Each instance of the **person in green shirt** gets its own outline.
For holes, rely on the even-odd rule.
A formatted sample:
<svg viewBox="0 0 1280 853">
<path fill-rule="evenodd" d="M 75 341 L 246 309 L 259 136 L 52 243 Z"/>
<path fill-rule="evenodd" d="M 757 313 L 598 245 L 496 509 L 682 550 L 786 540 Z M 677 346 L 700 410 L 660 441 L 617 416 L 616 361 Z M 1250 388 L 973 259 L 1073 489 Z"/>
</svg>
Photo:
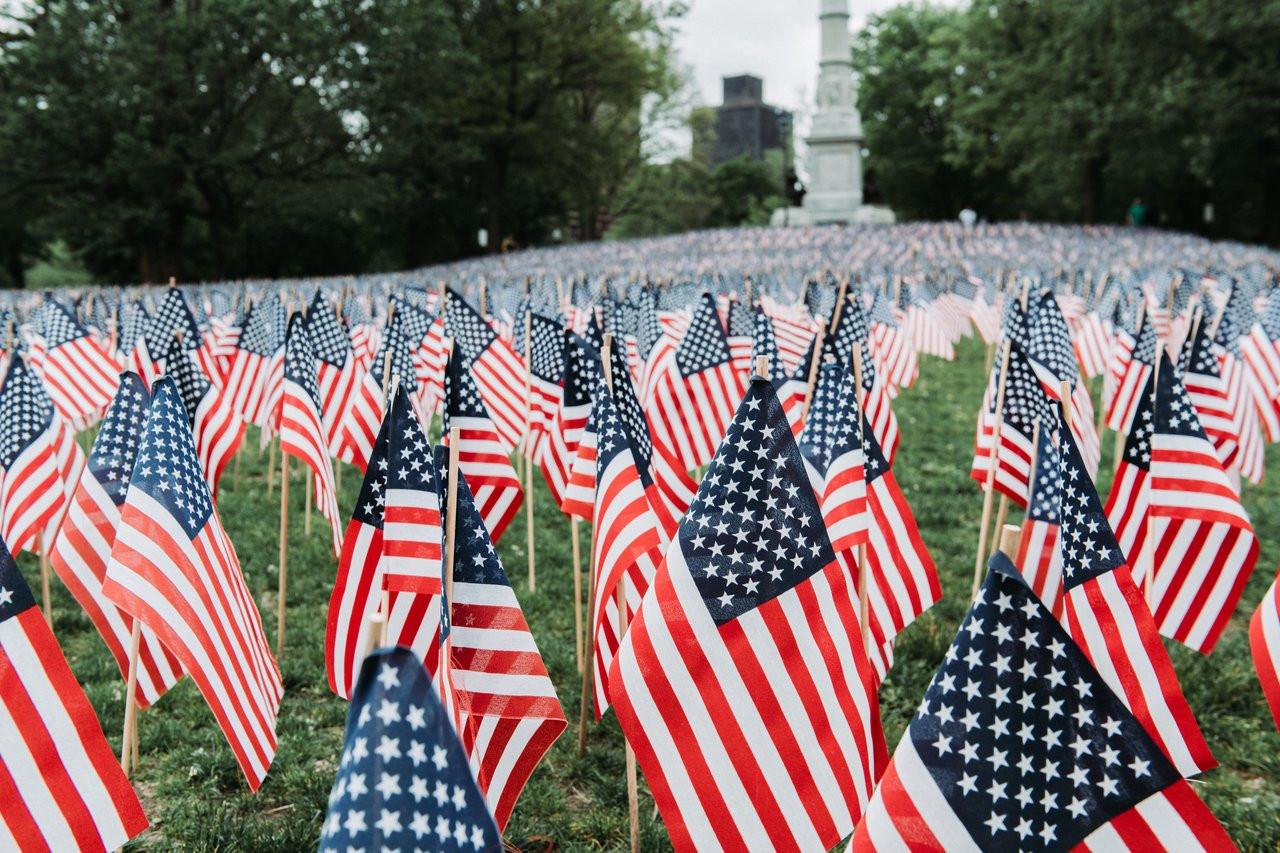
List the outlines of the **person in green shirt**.
<svg viewBox="0 0 1280 853">
<path fill-rule="evenodd" d="M 1139 227 L 1144 226 L 1147 217 L 1148 209 L 1140 197 L 1136 197 L 1128 208 L 1126 219 L 1127 223 L 1132 226 Z"/>
</svg>

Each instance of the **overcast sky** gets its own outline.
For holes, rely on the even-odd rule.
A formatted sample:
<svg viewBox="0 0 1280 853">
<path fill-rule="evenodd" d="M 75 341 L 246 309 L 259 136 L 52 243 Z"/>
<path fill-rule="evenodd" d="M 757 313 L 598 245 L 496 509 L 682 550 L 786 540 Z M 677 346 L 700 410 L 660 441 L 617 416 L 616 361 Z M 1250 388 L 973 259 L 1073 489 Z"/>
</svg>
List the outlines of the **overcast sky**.
<svg viewBox="0 0 1280 853">
<path fill-rule="evenodd" d="M 747 72 L 763 78 L 765 101 L 798 112 L 807 111 L 816 85 L 819 43 L 818 0 L 692 0 L 690 13 L 678 24 L 679 34 L 677 42 L 681 63 L 689 68 L 700 102 L 713 107 L 721 102 L 721 76 Z M 850 0 L 851 29 L 857 29 L 868 14 L 896 5 L 901 0 Z"/>
</svg>

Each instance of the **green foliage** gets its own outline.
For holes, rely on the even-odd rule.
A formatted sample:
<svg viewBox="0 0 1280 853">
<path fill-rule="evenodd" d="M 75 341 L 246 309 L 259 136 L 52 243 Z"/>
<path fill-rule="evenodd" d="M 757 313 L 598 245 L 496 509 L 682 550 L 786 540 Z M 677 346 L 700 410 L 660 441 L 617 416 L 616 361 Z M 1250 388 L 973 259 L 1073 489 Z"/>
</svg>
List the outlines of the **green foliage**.
<svg viewBox="0 0 1280 853">
<path fill-rule="evenodd" d="M 153 825 L 130 849 L 293 851 L 315 847 L 338 754 L 348 706 L 328 691 L 323 656 L 326 609 L 336 567 L 327 532 L 318 513 L 310 537 L 305 534 L 301 466 L 291 464 L 286 650 L 281 663 L 286 689 L 279 720 L 280 750 L 259 794 L 249 793 L 211 714 L 188 678 L 139 718 L 141 761 L 136 784 Z M 982 501 L 967 473 L 972 450 L 973 418 L 982 401 L 982 345 L 972 338 L 960 345 L 956 364 L 925 358 L 917 385 L 894 401 L 904 436 L 895 471 L 940 573 L 944 598 L 899 637 L 896 662 L 881 690 L 881 713 L 891 749 L 909 723 L 966 610 Z M 506 840 L 522 850 L 625 849 L 628 833 L 623 742 L 614 714 L 589 728 L 586 754 L 578 757 L 576 736 L 581 682 L 575 663 L 572 553 L 569 527 L 535 473 L 536 591 L 528 591 L 523 511 L 498 548 L 560 697 L 570 726 L 534 773 L 513 814 Z M 1169 643 L 1182 686 L 1221 766 L 1194 786 L 1243 850 L 1274 850 L 1280 839 L 1280 736 L 1272 724 L 1248 654 L 1247 620 L 1280 562 L 1280 478 L 1270 478 L 1260 487 L 1246 487 L 1245 500 L 1262 544 L 1258 567 L 1218 648 L 1207 659 Z M 272 637 L 276 610 L 279 494 L 266 491 L 267 454 L 257 452 L 257 432 L 252 428 L 245 447 L 223 476 L 218 509 Z M 112 744 L 118 748 L 122 721 L 123 680 L 88 618 L 54 579 L 54 629 L 78 678 L 84 684 Z M 642 776 L 640 783 L 641 850 L 660 850 L 670 847 Z M 356 470 L 344 465 L 340 507 L 348 512 L 360 486 Z M 20 561 L 29 580 L 37 578 L 36 560 L 25 554 Z M 590 527 L 581 525 L 583 566 L 590 552 Z M 1110 473 L 1099 486 L 1105 495 Z"/>
<path fill-rule="evenodd" d="M 754 160 L 745 155 L 710 168 L 698 158 L 676 160 L 668 163 L 644 165 L 628 189 L 626 206 L 614 229 L 609 232 L 610 238 L 627 238 L 680 232 L 702 228 L 767 224 L 773 210 L 785 204 L 782 194 L 782 152 L 771 152 L 766 160 Z"/>
<path fill-rule="evenodd" d="M 596 237 L 614 214 L 621 188 L 639 166 L 643 129 L 679 87 L 669 65 L 669 22 L 683 7 L 665 0 L 196 0 L 150 3 L 131 0 L 63 0 L 40 5 L 4 30 L 0 70 L 0 252 L 8 278 L 19 280 L 36 247 L 60 238 L 101 279 L 158 281 L 172 274 L 186 279 L 355 272 L 378 266 L 409 266 L 474 252 L 476 228 L 489 227 L 493 246 L 509 235 L 521 243 L 541 240 L 555 226 L 576 222 L 576 236 Z"/>
<path fill-rule="evenodd" d="M 962 7 L 909 4 L 873 17 L 858 37 L 853 56 L 862 78 L 860 100 L 873 167 L 889 202 L 911 216 L 952 218 L 965 200 L 987 216 L 1120 222 L 1131 199 L 1141 195 L 1165 225 L 1254 241 L 1280 242 L 1280 98 L 1275 85 L 1280 66 L 1272 46 L 1280 35 L 1280 1 L 1184 0 L 1154 5 L 1130 0 L 1083 0 L 1073 3 L 984 0 Z M 1206 225 L 1202 215 L 1206 203 L 1214 204 L 1215 222 Z"/>
</svg>

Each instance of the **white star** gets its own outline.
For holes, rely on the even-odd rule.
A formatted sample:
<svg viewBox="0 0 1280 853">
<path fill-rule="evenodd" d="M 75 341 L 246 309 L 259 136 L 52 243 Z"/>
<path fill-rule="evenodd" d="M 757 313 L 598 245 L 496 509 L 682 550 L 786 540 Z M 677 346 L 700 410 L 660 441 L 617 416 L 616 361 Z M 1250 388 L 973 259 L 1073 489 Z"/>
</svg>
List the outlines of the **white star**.
<svg viewBox="0 0 1280 853">
<path fill-rule="evenodd" d="M 380 809 L 380 816 L 375 825 L 384 836 L 398 832 L 402 830 L 402 826 L 399 817 L 399 811 L 394 812 L 384 809 Z"/>
<path fill-rule="evenodd" d="M 937 740 L 933 745 L 941 755 L 951 753 L 950 738 L 940 733 L 939 734 Z"/>
<path fill-rule="evenodd" d="M 434 746 L 432 760 L 435 765 L 437 770 L 444 770 L 448 765 L 447 751 L 439 746 Z"/>
</svg>

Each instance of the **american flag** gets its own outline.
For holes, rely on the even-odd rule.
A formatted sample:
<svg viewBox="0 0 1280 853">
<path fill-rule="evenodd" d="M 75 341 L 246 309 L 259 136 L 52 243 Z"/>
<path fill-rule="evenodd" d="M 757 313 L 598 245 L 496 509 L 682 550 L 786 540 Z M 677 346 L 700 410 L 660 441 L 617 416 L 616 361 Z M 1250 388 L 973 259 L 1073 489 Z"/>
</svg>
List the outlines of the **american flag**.
<svg viewBox="0 0 1280 853">
<path fill-rule="evenodd" d="M 1263 439 L 1257 411 L 1247 381 L 1247 368 L 1242 356 L 1241 339 L 1253 323 L 1253 310 L 1245 293 L 1239 287 L 1233 287 L 1218 322 L 1214 342 L 1219 359 L 1219 368 L 1226 387 L 1236 431 L 1239 437 L 1239 467 L 1241 476 L 1255 484 L 1262 482 L 1265 464 Z"/>
<path fill-rule="evenodd" d="M 833 361 L 821 368 L 813 401 L 799 443 L 833 548 L 836 554 L 867 544 L 868 510 L 863 448 L 860 430 L 863 421 L 853 382 L 842 366 Z"/>
<path fill-rule="evenodd" d="M 21 352 L 15 352 L 10 360 L 4 382 L 0 386 L 0 536 L 14 554 L 33 548 L 39 536 L 64 504 L 64 488 L 57 460 L 61 426 L 45 388 Z"/>
<path fill-rule="evenodd" d="M 1061 500 L 1062 482 L 1059 456 L 1049 424 L 1041 423 L 1030 481 L 1027 505 L 1014 561 L 1027 583 L 1048 609 L 1057 617 L 1061 617 L 1063 608 L 1062 585 L 1062 560 L 1058 546 L 1061 524 Z"/>
<path fill-rule="evenodd" d="M 530 311 L 528 315 L 530 345 L 526 357 L 530 384 L 529 415 L 529 429 L 524 451 L 531 459 L 540 459 L 544 452 L 543 446 L 548 440 L 553 429 L 563 390 L 562 384 L 565 370 L 565 335 L 562 324 L 558 320 Z M 518 343 L 524 349 L 524 331 L 522 323 Z"/>
<path fill-rule="evenodd" d="M 987 294 L 987 288 L 980 288 L 970 309 L 969 317 L 974 327 L 985 344 L 993 345 L 999 342 L 1000 338 L 1001 318 L 998 298 L 994 299 L 989 303 L 986 298 Z"/>
<path fill-rule="evenodd" d="M 455 349 L 470 367 L 476 388 L 506 453 L 516 448 L 527 427 L 527 415 L 524 388 L 525 365 L 512 346 L 500 338 L 489 323 L 457 293 L 451 289 L 446 292 L 446 333 L 455 341 Z"/>
<path fill-rule="evenodd" d="M 1133 574 L 1068 430 L 1058 429 L 1062 481 L 1059 550 L 1062 562 L 1065 605 L 1064 625 L 1097 670 L 1184 776 L 1210 769 L 1216 765 L 1184 696 L 1150 610 L 1133 578 Z"/>
<path fill-rule="evenodd" d="M 636 460 L 642 454 L 635 449 L 629 426 L 624 422 L 612 396 L 602 378 L 596 392 L 591 418 L 582 447 L 593 453 L 593 499 L 589 519 L 593 524 L 594 605 L 590 616 L 593 641 L 594 695 L 597 720 L 609 706 L 607 687 L 609 668 L 622 639 L 622 616 L 631 621 L 657 569 L 669 537 L 663 535 Z M 615 388 L 630 380 L 624 375 L 614 374 Z"/>
<path fill-rule="evenodd" d="M 340 426 L 339 450 L 338 457 L 357 466 L 364 472 L 369 464 L 374 442 L 382 422 L 385 405 L 383 383 L 385 374 L 387 380 L 393 373 L 405 381 L 413 374 L 412 360 L 400 324 L 401 313 L 394 314 L 384 330 L 376 356 L 362 373 L 359 383 L 352 392 L 350 405 Z"/>
<path fill-rule="evenodd" d="M 171 342 L 166 358 L 165 374 L 173 379 L 185 408 L 194 438 L 197 455 L 206 479 L 216 498 L 218 482 L 222 472 L 239 448 L 246 428 L 227 394 L 211 383 L 176 339 Z"/>
<path fill-rule="evenodd" d="M 777 339 L 775 321 L 761 308 L 757 308 L 753 333 L 752 361 L 761 356 L 767 357 L 770 377 L 794 435 L 798 436 L 803 426 L 805 395 L 807 391 L 807 378 L 808 364 L 801 364 L 793 370 L 788 368 L 782 358 Z"/>
<path fill-rule="evenodd" d="M 258 609 L 247 586 L 233 546 L 221 525 L 196 452 L 186 409 L 175 381 L 167 376 L 157 380 L 146 428 L 139 440 L 138 453 L 104 581 L 104 593 L 109 600 L 151 629 L 191 676 L 210 707 L 253 791 L 259 789 L 276 750 L 275 724 L 283 688 L 278 667 L 269 650 Z"/>
<path fill-rule="evenodd" d="M 0 847 L 10 850 L 113 850 L 146 829 L 147 817 L 103 734 L 93 708 L 73 674 L 51 630 L 7 549 L 0 543 L 0 670 L 5 676 L 0 681 L 0 785 L 5 803 L 0 813 Z"/>
<path fill-rule="evenodd" d="M 869 634 L 871 641 L 867 654 L 881 679 L 891 664 L 893 639 L 902 630 L 941 598 L 941 588 L 935 565 L 919 531 L 913 512 L 894 476 L 891 464 L 881 449 L 864 415 L 862 437 L 869 513 L 867 560 Z M 852 578 L 856 576 L 856 567 L 847 551 L 837 555 Z"/>
<path fill-rule="evenodd" d="M 350 336 L 344 321 L 338 317 L 318 288 L 307 311 L 306 327 L 315 350 L 321 419 L 324 430 L 326 451 L 332 456 L 336 456 L 340 448 L 340 428 L 346 416 L 359 379 Z"/>
<path fill-rule="evenodd" d="M 44 309 L 44 334 L 46 350 L 42 365 L 42 376 L 51 399 L 60 416 L 77 430 L 85 428 L 98 419 L 112 399 L 118 382 L 117 368 L 113 357 L 102 343 L 92 335 L 56 300 L 47 300 Z"/>
<path fill-rule="evenodd" d="M 1250 625 L 1250 643 L 1253 660 L 1262 688 L 1277 727 L 1280 728 L 1280 578 L 1276 579 L 1267 591 L 1252 617 Z"/>
<path fill-rule="evenodd" d="M 393 390 L 388 416 L 389 428 L 386 460 L 389 464 L 385 495 L 383 530 L 382 588 L 392 592 L 404 592 L 437 596 L 442 590 L 442 547 L 441 502 L 439 498 L 437 469 L 429 440 L 411 409 L 407 390 Z"/>
<path fill-rule="evenodd" d="M 139 376 L 129 371 L 121 375 L 117 393 L 100 425 L 86 465 L 77 484 L 50 556 L 51 566 L 97 628 L 123 675 L 127 678 L 133 618 L 112 603 L 103 592 L 104 578 L 137 454 L 138 442 L 145 425 L 151 398 Z M 147 708 L 183 676 L 180 663 L 162 646 L 152 629 L 144 627 L 141 632 L 138 662 L 136 699 L 140 708 Z"/>
<path fill-rule="evenodd" d="M 874 677 L 859 638 L 856 601 L 831 548 L 801 457 L 770 382 L 754 378 L 720 448 L 611 667 L 608 690 L 623 730 L 634 750 L 677 850 L 715 846 L 829 848 L 850 833 L 874 786 L 884 751 Z"/>
<path fill-rule="evenodd" d="M 1192 404 L 1206 434 L 1213 444 L 1225 469 L 1232 467 L 1239 455 L 1239 440 L 1225 383 L 1222 378 L 1217 357 L 1203 321 L 1198 324 L 1194 335 L 1185 342 L 1179 355 L 1179 371 Z"/>
<path fill-rule="evenodd" d="M 697 483 L 673 456 L 671 449 L 653 442 L 649 427 L 626 369 L 626 356 L 615 348 L 610 348 L 614 381 L 611 398 L 631 445 L 635 465 L 648 499 L 664 548 L 674 534 L 697 489 Z M 589 522 L 593 518 L 596 504 L 597 448 L 598 436 L 589 424 L 580 437 L 562 510 Z"/>
<path fill-rule="evenodd" d="M 753 309 L 743 305 L 735 296 L 727 299 L 725 329 L 726 327 L 726 340 L 735 369 L 745 380 L 752 370 L 752 347 L 754 334 Z"/>
<path fill-rule="evenodd" d="M 1241 354 L 1247 368 L 1246 379 L 1254 400 L 1259 419 L 1266 432 L 1267 440 L 1272 443 L 1280 441 L 1280 296 L 1274 287 L 1267 298 L 1266 308 L 1253 324 L 1248 334 L 1240 339 Z"/>
<path fill-rule="evenodd" d="M 326 667 L 331 691 L 346 699 L 351 695 L 363 651 L 369 647 L 368 627 L 370 618 L 381 605 L 384 521 L 389 463 L 388 454 L 390 417 L 383 421 L 372 445 L 362 485 L 345 532 L 334 585 L 329 599 L 325 643 Z"/>
<path fill-rule="evenodd" d="M 1110 359 L 1114 330 L 1109 320 L 1100 309 L 1097 297 L 1099 291 L 1089 292 L 1083 314 L 1071 323 L 1073 332 L 1073 345 L 1084 376 L 1090 379 L 1106 374 Z"/>
<path fill-rule="evenodd" d="M 906 388 L 914 384 L 918 375 L 918 358 L 917 353 L 905 331 L 901 328 L 891 308 L 890 299 L 877 290 L 869 314 L 872 351 L 879 372 L 891 387 Z"/>
<path fill-rule="evenodd" d="M 643 400 L 655 444 L 667 449 L 685 470 L 690 470 L 709 463 L 743 394 L 744 378 L 735 372 L 730 350 L 712 296 L 705 294 L 681 342 L 657 364 L 649 395 Z"/>
<path fill-rule="evenodd" d="M 365 657 L 349 713 L 339 769 L 330 793 L 319 849 L 324 853 L 357 850 L 416 849 L 486 851 L 498 853 L 503 850 L 502 838 L 474 777 L 448 710 L 443 707 L 421 662 L 409 648 L 383 648 Z"/>
<path fill-rule="evenodd" d="M 1101 457 L 1101 446 L 1095 423 L 1095 414 L 1090 393 L 1081 378 L 1080 370 L 1071 341 L 1071 333 L 1052 292 L 1045 291 L 1030 306 L 1026 322 L 1026 356 L 1039 377 L 1046 395 L 1053 400 L 1059 400 L 1071 410 L 1070 424 L 1073 435 L 1091 474 L 1095 474 Z M 1068 399 L 1062 399 L 1064 382 L 1067 386 Z"/>
<path fill-rule="evenodd" d="M 1108 427 L 1118 432 L 1128 432 L 1133 422 L 1133 416 L 1143 390 L 1152 372 L 1157 344 L 1155 329 L 1143 311 L 1136 332 L 1132 333 L 1122 327 L 1117 334 L 1109 369 L 1111 393 L 1107 402 L 1106 421 Z"/>
<path fill-rule="evenodd" d="M 310 470 L 313 480 L 315 505 L 331 527 L 334 553 L 341 553 L 342 524 L 338 509 L 334 474 L 325 439 L 320 407 L 320 395 L 317 380 L 317 361 L 309 330 L 300 313 L 292 318 L 288 327 L 282 393 L 280 433 L 281 451 L 301 460 Z"/>
<path fill-rule="evenodd" d="M 1150 586 L 1149 604 L 1162 633 L 1206 654 L 1211 651 L 1231 615 L 1257 559 L 1258 545 L 1249 518 L 1196 414 L 1192 403 L 1170 362 L 1162 361 L 1153 404 L 1151 383 L 1146 387 L 1107 505 L 1107 515 L 1134 570 L 1134 582 Z"/>
<path fill-rule="evenodd" d="M 169 352 L 170 342 L 176 339 L 181 339 L 183 350 L 194 352 L 200 349 L 201 337 L 199 329 L 188 303 L 179 288 L 169 287 L 155 312 L 148 320 L 144 335 L 147 346 L 145 351 L 153 358 Z M 153 376 L 165 366 L 160 363 L 141 365 L 134 365 L 134 370 L 144 377 Z"/>
<path fill-rule="evenodd" d="M 984 487 L 992 467 L 994 446 L 995 489 L 1019 505 L 1025 505 L 1031 473 L 1035 424 L 1054 421 L 1055 415 L 1054 405 L 1044 392 L 1041 381 L 1022 347 L 1015 341 L 1007 340 L 1008 356 L 1002 412 L 998 425 L 996 419 L 1002 358 L 993 368 L 986 396 L 987 402 L 980 415 L 974 455 L 970 476 Z"/>
<path fill-rule="evenodd" d="M 569 483 L 571 470 L 582 431 L 586 424 L 591 406 L 591 393 L 594 386 L 597 362 L 583 339 L 566 329 L 563 333 L 562 387 L 546 438 L 540 445 L 537 460 L 554 501 L 563 510 Z"/>
<path fill-rule="evenodd" d="M 260 426 L 267 422 L 267 388 L 270 365 L 278 348 L 270 303 L 258 302 L 250 307 L 245 323 L 238 339 L 236 351 L 232 356 L 224 387 L 230 398 L 232 408 L 246 421 Z"/>
<path fill-rule="evenodd" d="M 512 466 L 508 453 L 514 448 L 504 445 L 484 403 L 472 374 L 472 369 L 464 353 L 455 349 L 446 369 L 444 415 L 444 435 L 446 440 L 453 426 L 459 429 L 459 465 L 494 541 L 498 540 L 518 511 L 523 495 L 518 474 Z"/>
<path fill-rule="evenodd" d="M 853 839 L 851 850 L 1150 849 L 1233 849 L 1226 832 L 1068 634 L 1031 591 L 1006 556 L 996 554 L 986 580 L 907 729 Z"/>
<path fill-rule="evenodd" d="M 455 550 L 450 624 L 451 674 L 465 721 L 463 743 L 499 828 L 505 827 L 519 795 L 538 763 L 568 725 L 541 655 L 465 480 L 460 478 L 457 489 Z M 440 494 L 443 502 L 447 487 L 447 448 L 436 448 L 436 467 L 441 471 Z"/>
<path fill-rule="evenodd" d="M 936 300 L 927 300 L 919 296 L 911 300 L 905 311 L 904 330 L 917 352 L 941 358 L 947 361 L 955 361 L 954 346 L 939 315 Z"/>
</svg>

